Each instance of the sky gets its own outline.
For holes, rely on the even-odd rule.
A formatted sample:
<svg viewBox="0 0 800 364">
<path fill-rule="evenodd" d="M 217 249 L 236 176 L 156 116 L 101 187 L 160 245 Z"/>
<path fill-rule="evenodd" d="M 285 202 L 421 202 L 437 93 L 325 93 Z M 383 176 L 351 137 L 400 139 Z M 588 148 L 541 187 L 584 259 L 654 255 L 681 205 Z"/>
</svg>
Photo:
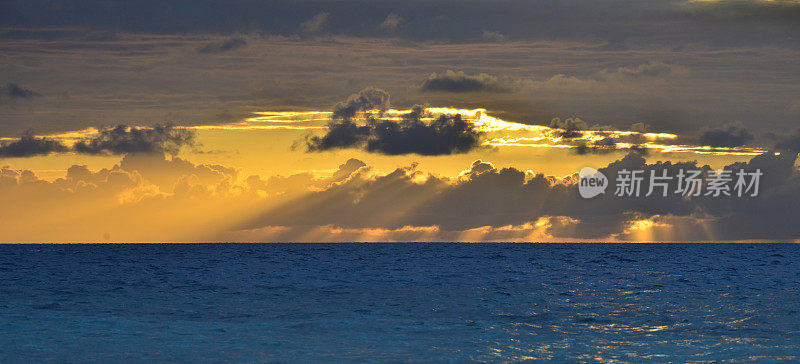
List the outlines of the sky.
<svg viewBox="0 0 800 364">
<path fill-rule="evenodd" d="M 800 238 L 800 161 L 800 2 L 784 0 L 538 1 L 257 1 L 179 0 L 111 1 L 5 0 L 0 9 L 0 242 L 434 241 L 794 241 Z M 757 197 L 674 196 L 624 199 L 609 192 L 589 200 L 578 195 L 579 171 L 586 166 L 602 171 L 612 182 L 619 171 L 740 170 L 764 172 Z"/>
</svg>

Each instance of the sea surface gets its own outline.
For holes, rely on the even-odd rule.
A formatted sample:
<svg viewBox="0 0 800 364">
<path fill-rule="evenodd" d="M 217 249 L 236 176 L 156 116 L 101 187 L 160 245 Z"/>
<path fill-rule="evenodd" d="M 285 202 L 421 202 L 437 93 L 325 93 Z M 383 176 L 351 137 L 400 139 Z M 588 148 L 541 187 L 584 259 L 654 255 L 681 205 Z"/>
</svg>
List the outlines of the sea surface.
<svg viewBox="0 0 800 364">
<path fill-rule="evenodd" d="M 0 363 L 63 362 L 494 362 L 551 359 L 561 362 L 633 362 L 800 361 L 800 245 L 787 244 L 406 244 L 196 244 L 0 245 Z"/>
</svg>

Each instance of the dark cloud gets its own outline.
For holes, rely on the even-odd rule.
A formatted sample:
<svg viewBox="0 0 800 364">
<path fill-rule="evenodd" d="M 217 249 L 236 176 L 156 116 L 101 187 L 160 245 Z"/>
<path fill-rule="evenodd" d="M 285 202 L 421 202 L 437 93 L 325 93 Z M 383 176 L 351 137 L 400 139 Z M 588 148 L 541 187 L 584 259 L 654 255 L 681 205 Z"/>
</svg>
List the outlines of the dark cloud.
<svg viewBox="0 0 800 364">
<path fill-rule="evenodd" d="M 10 142 L 0 143 L 0 157 L 5 158 L 34 157 L 35 156 L 46 155 L 54 153 L 62 153 L 68 151 L 68 147 L 59 141 L 48 138 L 35 136 L 30 132 L 26 132 L 20 139 Z"/>
<path fill-rule="evenodd" d="M 732 123 L 720 128 L 706 128 L 702 130 L 698 140 L 701 145 L 716 147 L 737 147 L 745 145 L 754 139 L 754 136 L 740 123 Z"/>
<path fill-rule="evenodd" d="M 774 136 L 777 140 L 775 144 L 775 149 L 782 150 L 787 150 L 796 152 L 800 152 L 800 128 L 798 128 L 789 133 L 785 135 L 779 136 Z"/>
<path fill-rule="evenodd" d="M 351 119 L 360 111 L 375 109 L 384 109 L 388 107 L 389 95 L 385 91 L 369 88 L 351 96 L 344 102 L 336 105 L 325 136 L 311 136 L 306 139 L 307 152 L 316 152 L 344 148 L 359 148 L 369 152 L 390 155 L 415 154 L 426 155 L 444 155 L 465 153 L 479 147 L 481 135 L 470 122 L 463 120 L 460 115 L 441 115 L 431 121 L 424 121 L 425 114 L 424 107 L 417 105 L 399 121 L 386 119 L 369 115 L 364 125 L 359 125 Z"/>
<path fill-rule="evenodd" d="M 409 154 L 434 155 L 442 155 L 464 153 L 468 152 L 479 147 L 480 132 L 476 131 L 471 123 L 464 120 L 458 115 L 442 115 L 430 122 L 424 122 L 415 118 L 408 118 L 400 122 L 388 120 L 376 121 L 369 124 L 371 135 L 366 141 L 365 151 L 390 155 Z"/>
<path fill-rule="evenodd" d="M 697 19 L 701 19 L 707 21 L 734 21 L 738 20 L 779 21 L 797 22 L 800 18 L 800 5 L 795 1 L 770 1 L 748 0 L 736 0 L 732 1 L 695 2 L 683 7 L 684 11 Z"/>
<path fill-rule="evenodd" d="M 328 129 L 324 137 L 313 136 L 306 140 L 308 151 L 316 152 L 340 148 L 359 148 L 369 152 L 390 155 L 416 154 L 425 155 L 448 155 L 468 152 L 479 147 L 481 134 L 473 126 L 470 122 L 463 120 L 460 115 L 442 115 L 429 122 L 423 121 L 416 117 L 407 117 L 400 121 L 369 118 L 365 125 L 361 126 L 350 120 L 333 121 L 328 125 Z"/>
<path fill-rule="evenodd" d="M 571 118 L 561 119 L 557 117 L 552 119 L 549 126 L 554 129 L 553 134 L 564 139 L 563 142 L 573 146 L 572 152 L 580 155 L 591 154 L 606 154 L 614 152 L 628 152 L 640 155 L 648 155 L 648 149 L 644 144 L 646 140 L 641 134 L 645 132 L 646 126 L 642 123 L 634 123 L 630 128 L 631 134 L 619 134 L 612 131 L 614 127 L 596 125 L 589 127 L 586 122 L 578 118 Z M 590 132 L 592 136 L 602 138 L 589 138 L 592 140 L 586 140 L 581 137 Z M 630 146 L 622 147 L 618 145 L 622 143 Z"/>
<path fill-rule="evenodd" d="M 177 154 L 181 147 L 195 145 L 195 134 L 192 130 L 181 129 L 168 125 L 159 125 L 152 127 L 130 127 L 123 125 L 100 130 L 99 135 L 83 139 L 76 143 L 73 148 L 75 152 L 87 154 L 117 154 L 144 153 Z"/>
<path fill-rule="evenodd" d="M 483 73 L 475 75 L 469 75 L 461 71 L 456 72 L 451 70 L 448 70 L 443 73 L 432 73 L 423 83 L 421 87 L 422 91 L 451 92 L 455 93 L 472 92 L 507 92 L 511 89 L 496 77 Z"/>
<path fill-rule="evenodd" d="M 595 134 L 603 137 L 598 140 L 592 140 L 588 141 L 582 140 L 578 140 L 571 143 L 576 146 L 571 150 L 575 153 L 580 155 L 591 154 L 606 154 L 614 152 L 626 152 L 641 155 L 646 155 L 650 152 L 644 144 L 645 138 L 638 134 L 624 135 L 616 135 L 613 133 L 600 131 Z M 630 146 L 620 147 L 619 143 L 623 143 Z"/>
<path fill-rule="evenodd" d="M 358 93 L 351 95 L 343 102 L 335 104 L 332 117 L 335 119 L 349 119 L 354 117 L 359 112 L 375 109 L 382 111 L 386 110 L 389 106 L 390 97 L 387 92 L 376 88 L 366 88 Z"/>
<path fill-rule="evenodd" d="M 247 45 L 247 41 L 242 37 L 234 37 L 221 42 L 213 42 L 206 45 L 198 49 L 198 53 L 205 53 L 210 54 L 217 53 L 221 53 L 241 48 Z"/>
<path fill-rule="evenodd" d="M 58 140 L 46 137 L 37 137 L 29 131 L 24 134 L 17 140 L 6 142 L 0 142 L 0 157 L 28 157 L 58 153 L 66 153 L 70 152 L 93 155 L 126 154 L 135 154 L 139 153 L 152 154 L 163 159 L 164 154 L 176 155 L 183 146 L 195 146 L 195 131 L 176 128 L 170 125 L 149 127 L 129 127 L 121 124 L 115 127 L 103 129 L 96 135 L 84 138 L 70 147 Z"/>
<path fill-rule="evenodd" d="M 758 0 L 699 2 L 678 0 L 668 1 L 598 2 L 582 0 L 567 3 L 508 0 L 464 3 L 444 1 L 425 2 L 349 0 L 332 2 L 321 0 L 290 2 L 278 0 L 258 1 L 239 1 L 201 0 L 189 2 L 178 0 L 142 0 L 133 4 L 123 0 L 55 0 L 8 0 L 3 3 L 0 18 L 4 27 L 86 27 L 125 32 L 160 33 L 215 33 L 228 34 L 256 29 L 266 34 L 295 34 L 300 23 L 302 32 L 315 33 L 329 28 L 331 32 L 354 35 L 374 36 L 374 29 L 391 13 L 403 14 L 409 25 L 403 28 L 400 35 L 410 39 L 434 39 L 471 40 L 480 39 L 484 28 L 513 38 L 530 39 L 598 40 L 623 47 L 629 43 L 652 44 L 674 44 L 689 41 L 729 44 L 795 43 L 794 37 L 786 35 L 796 34 L 800 7 L 795 2 Z"/>
<path fill-rule="evenodd" d="M 696 132 L 698 123 L 717 126 L 729 120 L 742 120 L 749 128 L 782 129 L 798 118 L 795 104 L 797 66 L 784 61 L 796 58 L 798 25 L 745 22 L 714 25 L 716 32 L 703 32 L 708 22 L 675 9 L 675 2 L 609 2 L 603 5 L 583 0 L 568 6 L 558 2 L 472 2 L 460 6 L 453 2 L 418 3 L 346 1 L 326 2 L 244 1 L 224 4 L 218 0 L 197 0 L 192 7 L 177 0 L 129 2 L 88 0 L 80 2 L 55 0 L 56 12 L 39 0 L 5 2 L 0 17 L 9 74 L 49 96 L 37 103 L 37 114 L 19 112 L 5 116 L 0 134 L 14 137 L 27 128 L 49 133 L 86 128 L 94 119 L 138 123 L 160 123 L 167 112 L 176 123 L 218 123 L 220 109 L 240 116 L 259 109 L 319 109 L 346 95 L 341 91 L 376 84 L 392 92 L 395 104 L 406 105 L 419 101 L 414 94 L 432 71 L 461 70 L 472 76 L 482 72 L 499 78 L 510 77 L 513 93 L 490 95 L 428 93 L 425 100 L 435 106 L 485 108 L 506 119 L 519 121 L 548 120 L 555 115 L 574 114 L 618 127 L 642 120 L 665 132 Z M 299 24 L 325 11 L 330 14 L 323 32 L 336 34 L 328 41 L 295 37 Z M 238 34 L 246 34 L 248 45 L 219 57 L 197 58 L 191 53 L 213 41 L 210 51 Z M 404 20 L 392 33 L 376 30 L 391 13 L 401 14 Z M 705 38 L 714 33 L 729 43 L 743 41 L 746 47 L 731 49 Z M 670 112 L 688 117 L 659 122 L 646 115 Z M 484 44 L 484 30 L 488 38 L 501 33 L 509 42 L 501 44 Z M 73 35 L 41 43 L 36 40 L 51 37 L 57 27 Z M 88 32 L 107 33 L 113 29 L 118 38 L 83 38 Z M 684 67 L 693 77 L 676 77 L 670 65 Z M 41 30 L 17 39 L 15 34 L 29 25 Z M 607 44 L 619 45 L 628 51 L 618 52 L 603 48 Z M 169 90 L 170 97 L 157 97 L 159 90 Z"/>
<path fill-rule="evenodd" d="M 587 124 L 582 120 L 578 118 L 571 118 L 561 119 L 557 117 L 552 119 L 549 126 L 555 129 L 559 129 L 556 133 L 557 136 L 567 139 L 578 138 L 583 135 L 582 131 L 588 128 Z"/>
<path fill-rule="evenodd" d="M 15 83 L 8 83 L 0 87 L 0 103 L 2 103 L 3 98 L 14 99 L 28 99 L 41 96 L 38 92 L 25 88 Z"/>
</svg>

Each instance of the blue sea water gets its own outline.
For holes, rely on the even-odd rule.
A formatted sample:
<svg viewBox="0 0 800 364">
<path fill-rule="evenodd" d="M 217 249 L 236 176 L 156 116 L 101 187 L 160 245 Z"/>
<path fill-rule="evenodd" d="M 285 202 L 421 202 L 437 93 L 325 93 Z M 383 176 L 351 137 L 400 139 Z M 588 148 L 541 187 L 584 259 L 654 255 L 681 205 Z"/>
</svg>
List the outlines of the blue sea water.
<svg viewBox="0 0 800 364">
<path fill-rule="evenodd" d="M 784 244 L 150 244 L 144 245 L 112 244 L 108 245 L 0 245 L 0 362 L 346 362 L 488 362 L 551 359 L 563 362 L 621 362 L 800 361 L 800 245 Z"/>
</svg>

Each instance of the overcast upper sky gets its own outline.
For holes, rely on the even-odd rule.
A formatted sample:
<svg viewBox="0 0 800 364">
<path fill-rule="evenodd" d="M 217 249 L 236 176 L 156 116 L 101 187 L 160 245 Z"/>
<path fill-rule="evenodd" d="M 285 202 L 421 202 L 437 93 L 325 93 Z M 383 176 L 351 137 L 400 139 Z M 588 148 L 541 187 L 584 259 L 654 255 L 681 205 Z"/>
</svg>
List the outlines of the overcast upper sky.
<svg viewBox="0 0 800 364">
<path fill-rule="evenodd" d="M 534 187 L 526 171 L 562 178 L 585 166 L 608 167 L 624 160 L 646 166 L 665 161 L 717 168 L 738 163 L 766 163 L 782 177 L 771 201 L 797 201 L 795 156 L 800 144 L 800 1 L 721 0 L 715 1 L 181 1 L 0 1 L 0 161 L 7 184 L 0 183 L 0 201 L 19 202 L 21 187 L 35 203 L 27 213 L 2 211 L 20 218 L 19 231 L 0 236 L 0 240 L 93 240 L 108 233 L 118 239 L 197 239 L 310 240 L 387 239 L 437 240 L 470 239 L 642 239 L 630 234 L 633 221 L 651 221 L 651 240 L 800 239 L 800 232 L 764 224 L 800 216 L 795 208 L 762 204 L 772 218 L 751 224 L 747 232 L 734 229 L 752 215 L 732 216 L 737 207 L 667 205 L 652 210 L 621 204 L 608 214 L 582 213 L 581 201 L 564 200 L 559 189 Z M 216 207 L 214 214 L 182 219 L 164 216 L 152 234 L 125 228 L 127 220 L 154 226 L 144 211 L 168 203 L 167 212 Z M 502 183 L 517 185 L 521 197 L 501 196 L 458 208 L 473 212 L 465 218 L 455 211 L 454 202 L 516 188 Z M 25 220 L 43 210 L 53 213 L 52 232 L 36 231 Z M 78 200 L 87 217 L 79 224 L 58 217 Z M 321 200 L 338 212 L 281 205 L 290 196 L 308 207 Z M 202 221 L 218 230 L 181 235 L 188 223 Z M 366 196 L 378 197 L 375 202 L 403 206 L 402 212 L 375 211 Z M 399 203 L 386 193 L 401 190 L 418 197 Z M 524 200 L 538 206 L 535 213 L 507 203 Z M 493 167 L 468 175 L 477 159 Z M 180 191 L 199 196 L 190 204 L 179 202 Z M 313 235 L 299 235 L 296 225 L 314 226 Z M 570 205 L 556 208 L 542 201 L 555 198 Z M 81 196 L 80 185 L 104 191 Z M 263 199 L 258 207 L 249 206 L 253 196 Z M 135 164 L 154 155 L 159 162 Z M 103 219 L 100 208 L 117 211 Z M 486 182 L 494 172 L 502 182 Z M 239 197 L 221 199 L 226 192 Z"/>
</svg>

